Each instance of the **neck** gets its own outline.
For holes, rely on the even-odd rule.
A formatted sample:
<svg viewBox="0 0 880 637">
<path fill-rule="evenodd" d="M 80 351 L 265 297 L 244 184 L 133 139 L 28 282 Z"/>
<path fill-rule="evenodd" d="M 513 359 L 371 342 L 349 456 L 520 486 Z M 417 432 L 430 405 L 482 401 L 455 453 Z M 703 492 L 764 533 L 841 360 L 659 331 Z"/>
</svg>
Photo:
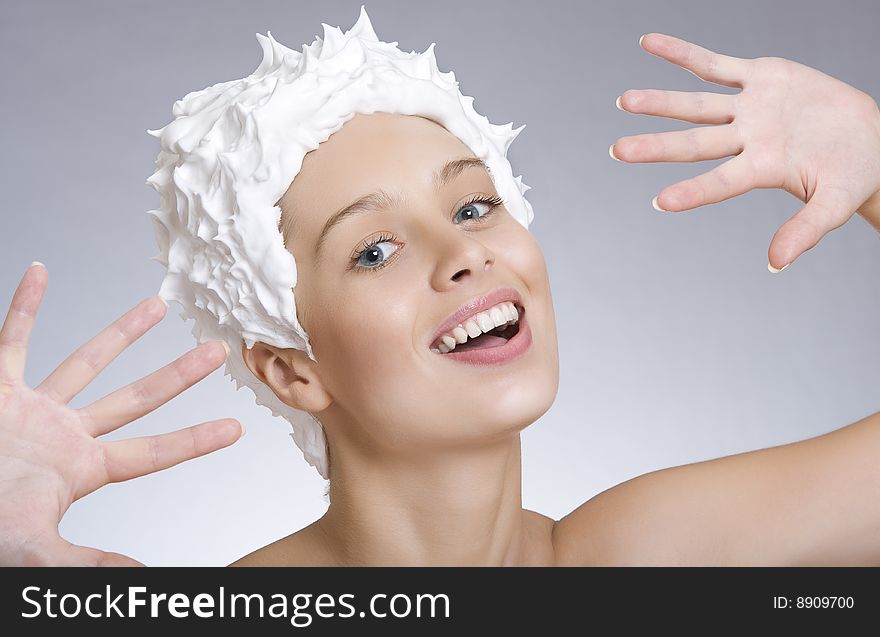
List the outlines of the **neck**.
<svg viewBox="0 0 880 637">
<path fill-rule="evenodd" d="M 524 561 L 524 516 L 521 500 L 521 442 L 518 434 L 468 450 L 456 449 L 433 454 L 428 458 L 367 458 L 334 450 L 329 509 L 318 523 L 333 552 L 346 564 L 416 566 L 494 566 L 517 565 Z"/>
</svg>

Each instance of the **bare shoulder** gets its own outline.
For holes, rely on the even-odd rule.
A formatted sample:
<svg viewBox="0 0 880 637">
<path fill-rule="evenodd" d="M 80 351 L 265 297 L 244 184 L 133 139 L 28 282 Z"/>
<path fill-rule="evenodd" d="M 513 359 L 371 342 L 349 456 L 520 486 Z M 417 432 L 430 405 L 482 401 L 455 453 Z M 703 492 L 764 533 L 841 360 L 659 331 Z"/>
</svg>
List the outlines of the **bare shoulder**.
<svg viewBox="0 0 880 637">
<path fill-rule="evenodd" d="M 634 566 L 719 565 L 735 563 L 742 552 L 736 544 L 738 536 L 742 537 L 756 513 L 750 508 L 747 483 L 763 481 L 753 461 L 755 455 L 744 454 L 736 460 L 727 457 L 668 468 L 640 475 L 599 493 L 556 522 L 553 531 L 553 544 L 558 566 Z"/>
<path fill-rule="evenodd" d="M 781 565 L 820 560 L 815 536 L 830 525 L 821 517 L 827 507 L 817 507 L 815 502 L 840 500 L 840 493 L 835 491 L 835 475 L 846 474 L 845 464 L 853 461 L 853 446 L 841 444 L 842 436 L 834 432 L 812 439 L 654 471 L 626 481 L 596 495 L 554 524 L 552 537 L 557 564 L 575 566 L 672 565 Z M 798 528 L 800 541 L 794 543 L 791 528 Z M 842 451 L 836 452 L 832 441 Z"/>
<path fill-rule="evenodd" d="M 639 503 L 646 499 L 651 480 L 646 480 L 646 476 L 639 476 L 597 494 L 554 523 L 552 530 L 552 545 L 558 566 L 602 566 L 621 565 L 626 562 L 625 553 L 632 560 L 642 537 L 652 532 L 650 525 L 644 525 L 647 512 Z"/>
<path fill-rule="evenodd" d="M 230 567 L 279 567 L 302 566 L 330 566 L 335 565 L 333 558 L 327 551 L 315 522 L 294 533 L 252 552 L 229 564 Z"/>
</svg>

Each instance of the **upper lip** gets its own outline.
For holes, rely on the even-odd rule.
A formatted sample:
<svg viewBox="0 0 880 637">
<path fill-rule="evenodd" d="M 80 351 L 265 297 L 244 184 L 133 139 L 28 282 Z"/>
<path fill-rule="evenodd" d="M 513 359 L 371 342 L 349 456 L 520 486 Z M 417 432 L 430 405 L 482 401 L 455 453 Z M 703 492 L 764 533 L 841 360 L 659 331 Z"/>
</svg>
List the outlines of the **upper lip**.
<svg viewBox="0 0 880 637">
<path fill-rule="evenodd" d="M 430 340 L 429 347 L 433 345 L 442 335 L 448 333 L 458 325 L 475 315 L 499 303 L 509 301 L 518 306 L 518 312 L 523 310 L 522 298 L 517 290 L 508 286 L 502 286 L 494 289 L 484 295 L 474 297 L 463 304 L 457 310 L 441 323 Z"/>
</svg>

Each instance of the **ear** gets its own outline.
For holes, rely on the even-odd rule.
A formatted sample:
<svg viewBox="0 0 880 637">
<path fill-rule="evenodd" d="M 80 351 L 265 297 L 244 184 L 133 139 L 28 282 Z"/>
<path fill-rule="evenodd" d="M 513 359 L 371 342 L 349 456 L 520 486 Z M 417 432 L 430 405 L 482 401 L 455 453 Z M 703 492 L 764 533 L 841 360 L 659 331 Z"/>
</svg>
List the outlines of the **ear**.
<svg viewBox="0 0 880 637">
<path fill-rule="evenodd" d="M 323 386 L 315 368 L 316 363 L 309 358 L 306 352 L 296 349 L 280 349 L 258 341 L 250 350 L 242 341 L 242 356 L 246 364 L 256 377 L 266 384 L 281 401 L 297 409 L 311 413 L 317 413 L 326 409 L 332 402 L 332 398 Z"/>
</svg>

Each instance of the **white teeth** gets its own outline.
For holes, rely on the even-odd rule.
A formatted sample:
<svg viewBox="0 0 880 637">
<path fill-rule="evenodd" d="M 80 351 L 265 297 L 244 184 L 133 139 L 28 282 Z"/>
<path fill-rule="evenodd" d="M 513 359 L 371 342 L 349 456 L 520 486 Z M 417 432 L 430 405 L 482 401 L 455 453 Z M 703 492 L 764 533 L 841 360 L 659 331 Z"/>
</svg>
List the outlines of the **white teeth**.
<svg viewBox="0 0 880 637">
<path fill-rule="evenodd" d="M 494 326 L 497 327 L 507 324 L 507 319 L 500 308 L 496 306 L 490 309 L 489 314 L 494 323 Z"/>
<path fill-rule="evenodd" d="M 476 320 L 483 332 L 488 332 L 496 327 L 493 321 L 487 313 L 481 312 L 476 316 Z"/>
<path fill-rule="evenodd" d="M 516 323 L 519 319 L 519 314 L 514 304 L 510 302 L 505 302 L 497 305 L 468 319 L 465 323 L 459 325 L 452 329 L 450 333 L 444 334 L 431 350 L 436 353 L 447 353 L 455 349 L 456 345 L 465 343 L 470 338 L 475 338 L 494 329 Z"/>
</svg>

